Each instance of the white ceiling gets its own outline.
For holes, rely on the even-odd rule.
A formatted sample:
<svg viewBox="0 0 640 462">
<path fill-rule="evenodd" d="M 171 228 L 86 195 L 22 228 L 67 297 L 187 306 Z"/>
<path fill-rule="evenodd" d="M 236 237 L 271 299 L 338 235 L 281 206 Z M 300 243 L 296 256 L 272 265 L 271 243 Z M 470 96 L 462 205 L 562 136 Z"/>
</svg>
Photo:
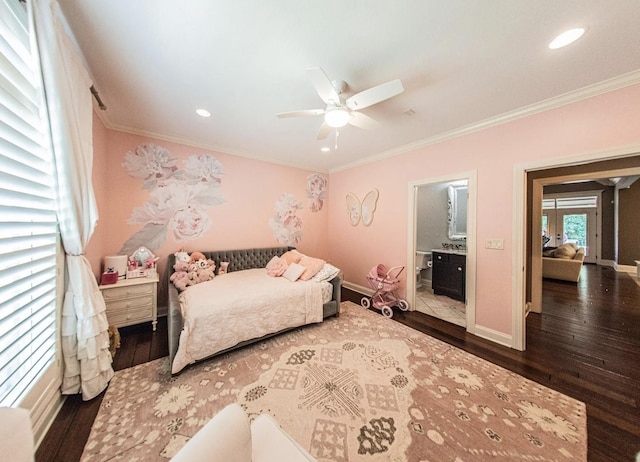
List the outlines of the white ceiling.
<svg viewBox="0 0 640 462">
<path fill-rule="evenodd" d="M 576 99 L 609 88 L 640 82 L 640 2 L 636 0 L 330 0 L 315 1 L 257 0 L 58 0 L 88 64 L 95 86 L 108 109 L 99 113 L 107 127 L 174 140 L 214 150 L 328 172 L 425 143 L 449 133 L 543 102 L 543 107 Z M 315 139 L 323 117 L 280 119 L 275 113 L 325 107 L 306 75 L 305 68 L 321 66 L 330 78 L 348 82 L 346 96 L 394 79 L 401 79 L 406 90 L 400 95 L 361 111 L 382 123 L 382 129 L 371 131 L 348 126 L 340 130 L 337 152 L 320 153 L 321 146 L 334 147 L 333 135 L 321 142 Z M 558 33 L 576 26 L 588 26 L 588 31 L 580 41 L 560 50 L 549 50 L 547 45 Z M 213 114 L 208 120 L 195 115 L 196 108 L 206 108 Z"/>
</svg>

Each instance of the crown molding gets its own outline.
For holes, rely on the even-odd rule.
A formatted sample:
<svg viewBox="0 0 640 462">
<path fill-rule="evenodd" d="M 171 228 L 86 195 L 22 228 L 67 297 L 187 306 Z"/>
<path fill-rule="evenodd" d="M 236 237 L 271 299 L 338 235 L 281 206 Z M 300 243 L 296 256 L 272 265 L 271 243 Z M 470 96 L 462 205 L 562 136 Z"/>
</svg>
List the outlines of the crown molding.
<svg viewBox="0 0 640 462">
<path fill-rule="evenodd" d="M 231 148 L 195 142 L 181 138 L 114 124 L 110 121 L 107 111 L 100 110 L 94 99 L 94 110 L 106 128 L 127 133 L 214 151 L 221 153 L 294 168 L 328 174 L 344 171 L 440 143 L 496 126 L 591 98 L 630 86 L 640 84 L 640 69 L 632 72 L 545 100 L 443 133 L 376 154 L 334 168 L 324 169 L 310 168 L 306 165 L 281 161 L 260 156 Z"/>
<path fill-rule="evenodd" d="M 222 147 L 205 143 L 200 143 L 178 137 L 161 134 L 155 132 L 137 129 L 110 123 L 107 118 L 101 116 L 101 112 L 96 103 L 94 110 L 104 125 L 107 129 L 168 142 L 175 143 L 191 147 L 213 151 L 222 154 L 246 158 L 267 163 L 274 164 L 307 171 L 328 174 L 329 169 L 323 169 L 311 168 L 307 165 L 285 162 L 270 158 L 262 157 L 243 151 L 235 150 L 231 148 Z"/>
<path fill-rule="evenodd" d="M 412 143 L 377 154 L 331 169 L 329 173 L 333 173 L 350 169 L 420 149 L 424 147 L 440 143 L 479 131 L 574 103 L 634 85 L 640 84 L 640 69 L 632 72 L 554 97 L 465 126 Z"/>
</svg>

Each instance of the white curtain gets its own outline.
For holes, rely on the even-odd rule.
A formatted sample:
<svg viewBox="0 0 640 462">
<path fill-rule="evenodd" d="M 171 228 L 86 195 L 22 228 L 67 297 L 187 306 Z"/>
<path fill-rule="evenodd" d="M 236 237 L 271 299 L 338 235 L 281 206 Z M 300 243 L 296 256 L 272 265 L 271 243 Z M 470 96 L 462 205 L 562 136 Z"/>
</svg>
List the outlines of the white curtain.
<svg viewBox="0 0 640 462">
<path fill-rule="evenodd" d="M 80 56 L 66 33 L 59 5 L 56 0 L 37 0 L 33 2 L 37 41 L 40 53 L 55 161 L 60 229 L 65 255 L 65 290 L 61 326 L 62 350 L 64 365 L 62 394 L 75 394 L 82 392 L 83 400 L 89 400 L 104 390 L 113 375 L 104 301 L 84 251 L 93 233 L 98 217 L 91 179 L 93 158 L 91 81 Z"/>
</svg>

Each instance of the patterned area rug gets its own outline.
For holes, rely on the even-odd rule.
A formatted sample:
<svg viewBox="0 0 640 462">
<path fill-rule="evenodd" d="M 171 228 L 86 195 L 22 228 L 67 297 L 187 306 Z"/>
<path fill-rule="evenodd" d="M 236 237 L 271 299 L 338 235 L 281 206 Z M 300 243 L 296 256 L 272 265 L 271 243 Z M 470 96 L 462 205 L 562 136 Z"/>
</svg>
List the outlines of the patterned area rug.
<svg viewBox="0 0 640 462">
<path fill-rule="evenodd" d="M 584 461 L 587 453 L 586 412 L 584 404 L 354 304 L 345 301 L 340 316 L 189 367 L 176 377 L 171 377 L 167 358 L 117 372 L 106 393 L 82 457 L 83 461 L 125 460 L 130 461 L 166 460 L 172 457 L 198 429 L 227 404 L 238 401 L 252 417 L 262 412 L 269 412 L 289 434 L 320 461 L 470 461 L 475 460 Z"/>
</svg>

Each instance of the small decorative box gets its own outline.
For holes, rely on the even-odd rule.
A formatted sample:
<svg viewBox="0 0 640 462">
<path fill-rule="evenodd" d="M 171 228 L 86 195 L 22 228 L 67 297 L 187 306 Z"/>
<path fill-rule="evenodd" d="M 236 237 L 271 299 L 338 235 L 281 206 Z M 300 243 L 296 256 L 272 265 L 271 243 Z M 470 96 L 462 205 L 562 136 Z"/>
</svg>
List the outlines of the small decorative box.
<svg viewBox="0 0 640 462">
<path fill-rule="evenodd" d="M 101 280 L 101 285 L 103 285 L 114 284 L 118 282 L 118 273 L 117 271 L 114 271 L 110 272 L 106 272 L 102 273 Z"/>
</svg>

